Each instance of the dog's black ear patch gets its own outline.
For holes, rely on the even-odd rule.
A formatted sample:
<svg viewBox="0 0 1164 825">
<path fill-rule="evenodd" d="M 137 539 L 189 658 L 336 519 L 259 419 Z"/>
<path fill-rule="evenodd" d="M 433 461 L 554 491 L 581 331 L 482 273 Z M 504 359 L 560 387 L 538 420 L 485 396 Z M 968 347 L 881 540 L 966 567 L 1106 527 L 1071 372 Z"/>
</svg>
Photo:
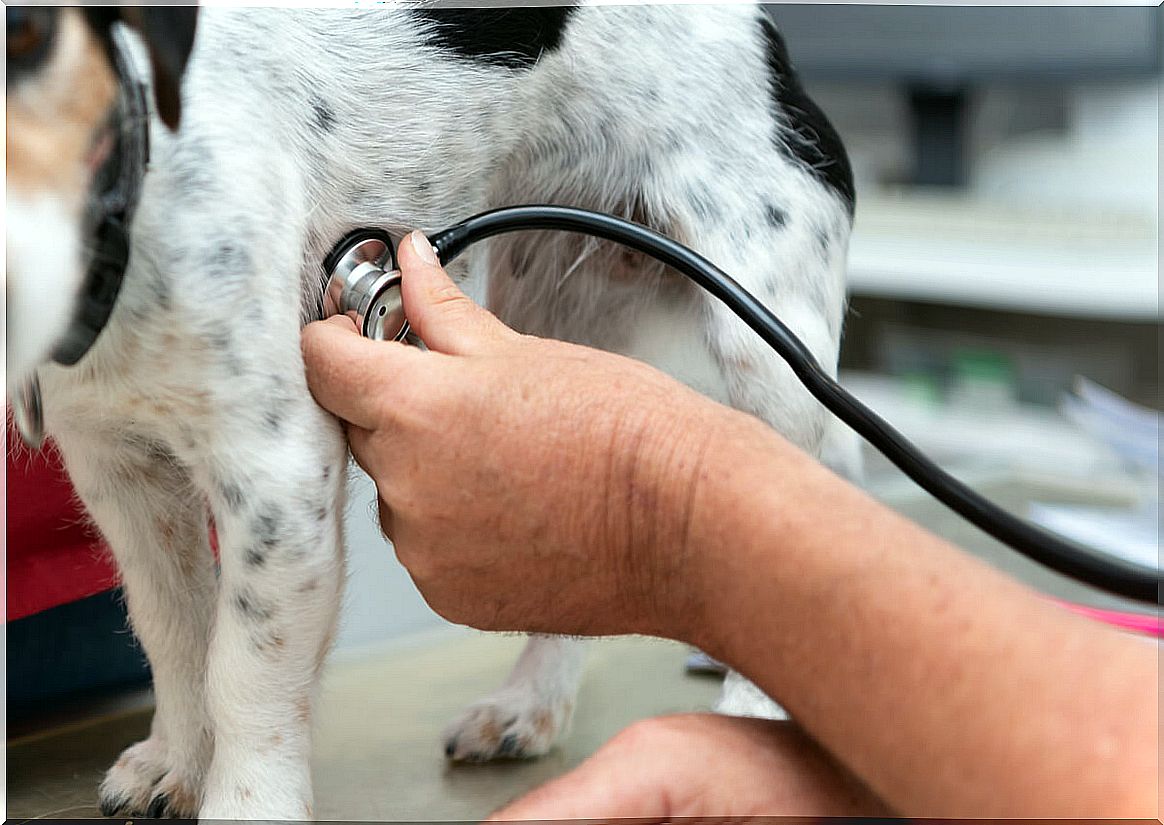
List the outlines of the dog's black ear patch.
<svg viewBox="0 0 1164 825">
<path fill-rule="evenodd" d="M 125 8 L 122 13 L 125 22 L 138 29 L 148 48 L 152 64 L 154 94 L 159 116 L 171 130 L 176 130 L 180 122 L 181 108 L 180 87 L 183 74 L 194 46 L 198 9 L 193 6 L 140 6 Z"/>
<path fill-rule="evenodd" d="M 432 26 L 428 36 L 428 44 L 448 50 L 462 57 L 508 68 L 519 69 L 533 67 L 543 54 L 557 49 L 574 6 L 548 6 L 543 7 L 483 8 L 427 8 L 414 10 L 413 15 Z"/>
<path fill-rule="evenodd" d="M 840 137 L 824 113 L 806 93 L 789 59 L 783 38 L 772 21 L 764 14 L 760 19 L 761 33 L 766 52 L 770 89 L 778 120 L 788 123 L 788 128 L 781 128 L 773 138 L 778 149 L 789 154 L 838 193 L 845 202 L 851 216 L 855 206 L 855 189 L 850 161 Z"/>
<path fill-rule="evenodd" d="M 46 7 L 31 7 L 7 6 L 5 10 L 6 24 L 6 81 L 11 82 L 40 68 L 49 56 L 55 43 L 58 25 L 59 9 Z"/>
</svg>

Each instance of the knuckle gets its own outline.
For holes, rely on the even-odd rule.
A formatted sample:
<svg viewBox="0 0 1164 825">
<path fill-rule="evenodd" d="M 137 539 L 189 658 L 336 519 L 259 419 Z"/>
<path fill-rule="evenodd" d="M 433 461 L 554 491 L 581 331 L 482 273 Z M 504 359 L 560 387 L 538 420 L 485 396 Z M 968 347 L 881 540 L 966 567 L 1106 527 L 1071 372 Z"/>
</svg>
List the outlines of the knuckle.
<svg viewBox="0 0 1164 825">
<path fill-rule="evenodd" d="M 475 305 L 453 284 L 447 283 L 433 287 L 428 297 L 431 304 L 440 307 L 445 311 L 453 310 L 462 311 Z"/>
<path fill-rule="evenodd" d="M 610 745 L 621 749 L 640 750 L 651 750 L 659 748 L 662 744 L 670 740 L 674 726 L 668 717 L 652 717 L 636 721 L 621 731 L 611 740 Z"/>
</svg>

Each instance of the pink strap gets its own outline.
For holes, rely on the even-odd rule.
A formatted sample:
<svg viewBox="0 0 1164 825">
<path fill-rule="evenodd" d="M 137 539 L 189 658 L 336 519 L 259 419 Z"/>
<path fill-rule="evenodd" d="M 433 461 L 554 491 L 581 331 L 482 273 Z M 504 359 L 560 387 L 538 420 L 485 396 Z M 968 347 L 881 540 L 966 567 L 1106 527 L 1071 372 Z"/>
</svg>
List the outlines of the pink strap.
<svg viewBox="0 0 1164 825">
<path fill-rule="evenodd" d="M 1095 608 L 1081 605 L 1058 599 L 1053 599 L 1057 604 L 1081 615 L 1124 629 L 1164 639 L 1164 620 L 1156 616 Z"/>
</svg>

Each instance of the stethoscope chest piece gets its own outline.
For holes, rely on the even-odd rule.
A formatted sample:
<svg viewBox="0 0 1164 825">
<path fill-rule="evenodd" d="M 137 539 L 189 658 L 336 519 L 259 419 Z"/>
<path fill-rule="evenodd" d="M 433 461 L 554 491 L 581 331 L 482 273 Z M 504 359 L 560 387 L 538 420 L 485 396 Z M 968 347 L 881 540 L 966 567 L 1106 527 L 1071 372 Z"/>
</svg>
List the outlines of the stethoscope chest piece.
<svg viewBox="0 0 1164 825">
<path fill-rule="evenodd" d="M 349 234 L 337 245 L 324 261 L 324 271 L 328 278 L 324 295 L 324 316 L 342 314 L 350 317 L 364 336 L 374 340 L 404 341 L 411 330 L 404 313 L 401 289 L 401 274 L 396 268 L 392 240 L 385 232 L 372 229 L 361 229 Z"/>
</svg>

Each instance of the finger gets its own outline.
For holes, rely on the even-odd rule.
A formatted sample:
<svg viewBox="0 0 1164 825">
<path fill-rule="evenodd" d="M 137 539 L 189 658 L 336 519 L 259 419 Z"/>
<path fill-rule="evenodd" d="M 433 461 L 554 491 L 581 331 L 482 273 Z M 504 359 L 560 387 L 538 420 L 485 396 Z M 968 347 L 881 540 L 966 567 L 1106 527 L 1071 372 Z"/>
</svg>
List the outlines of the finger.
<svg viewBox="0 0 1164 825">
<path fill-rule="evenodd" d="M 641 758 L 628 765 L 625 751 L 602 749 L 573 771 L 534 790 L 505 806 L 488 817 L 488 822 L 547 820 L 596 820 L 607 821 L 617 818 L 640 818 L 650 821 L 661 821 L 668 816 L 666 794 L 649 780 L 643 782 Z"/>
<path fill-rule="evenodd" d="M 380 469 L 379 453 L 372 439 L 373 432 L 355 425 L 349 424 L 345 429 L 350 451 L 358 466 L 375 482 Z"/>
<path fill-rule="evenodd" d="M 418 353 L 402 343 L 372 341 L 360 335 L 352 321 L 344 316 L 334 316 L 324 321 L 308 324 L 301 333 L 301 346 L 309 389 L 319 405 L 346 421 L 371 429 L 377 426 L 387 405 L 382 394 L 391 391 L 390 383 Z"/>
<path fill-rule="evenodd" d="M 469 299 L 450 278 L 437 259 L 427 238 L 420 231 L 414 231 L 402 240 L 398 249 L 398 261 L 402 275 L 401 289 L 405 312 L 413 329 L 429 349 L 459 355 L 478 351 L 490 342 L 513 333 L 495 317 Z"/>
</svg>

